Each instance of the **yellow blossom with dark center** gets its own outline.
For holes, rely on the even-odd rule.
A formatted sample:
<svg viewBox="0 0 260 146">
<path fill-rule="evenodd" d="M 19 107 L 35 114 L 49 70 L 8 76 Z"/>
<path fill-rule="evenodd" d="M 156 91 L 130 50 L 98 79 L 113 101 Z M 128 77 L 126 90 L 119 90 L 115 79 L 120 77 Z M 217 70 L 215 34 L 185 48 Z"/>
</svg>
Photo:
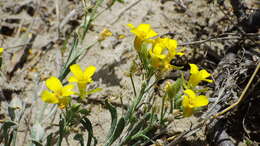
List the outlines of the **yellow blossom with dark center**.
<svg viewBox="0 0 260 146">
<path fill-rule="evenodd" d="M 174 68 L 174 66 L 170 64 L 171 60 L 175 58 L 176 55 L 183 55 L 183 53 L 179 52 L 177 52 L 177 41 L 173 39 L 167 38 L 157 38 L 154 42 L 153 48 L 149 50 L 149 53 L 151 57 L 151 65 L 156 68 L 163 71 L 166 70 L 170 70 Z"/>
</svg>

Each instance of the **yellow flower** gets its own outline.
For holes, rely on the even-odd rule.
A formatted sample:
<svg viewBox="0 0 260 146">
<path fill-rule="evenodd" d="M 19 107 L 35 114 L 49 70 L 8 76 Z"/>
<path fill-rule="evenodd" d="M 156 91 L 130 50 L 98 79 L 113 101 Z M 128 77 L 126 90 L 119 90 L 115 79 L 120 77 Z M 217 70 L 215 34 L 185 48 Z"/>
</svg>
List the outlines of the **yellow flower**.
<svg viewBox="0 0 260 146">
<path fill-rule="evenodd" d="M 171 65 L 170 62 L 176 55 L 181 55 L 181 53 L 177 53 L 176 51 L 177 45 L 177 41 L 169 38 L 157 38 L 154 42 L 153 48 L 149 50 L 149 53 L 151 57 L 151 62 L 152 66 L 161 70 L 168 70 L 173 69 L 174 66 Z"/>
<path fill-rule="evenodd" d="M 193 64 L 190 64 L 190 73 L 191 75 L 189 81 L 188 80 L 189 86 L 190 84 L 193 88 L 194 87 L 200 83 L 202 81 L 213 82 L 213 81 L 209 79 L 205 79 L 211 76 L 209 75 L 212 75 L 205 70 L 204 69 L 199 71 L 199 67 L 198 69 L 197 65 Z"/>
<path fill-rule="evenodd" d="M 4 48 L 0 48 L 0 56 L 1 56 L 4 50 Z"/>
<path fill-rule="evenodd" d="M 120 40 L 125 38 L 126 36 L 124 34 L 120 34 L 117 36 L 118 37 L 116 38 Z"/>
<path fill-rule="evenodd" d="M 192 90 L 188 89 L 183 92 L 187 95 L 184 95 L 183 98 L 182 104 L 184 111 L 184 116 L 191 116 L 193 111 L 193 107 L 194 108 L 200 107 L 208 105 L 209 102 L 207 97 L 203 95 L 201 95 L 197 96 L 195 92 Z"/>
<path fill-rule="evenodd" d="M 86 85 L 89 83 L 93 82 L 92 77 L 96 69 L 94 66 L 90 66 L 86 68 L 84 72 L 83 71 L 78 64 L 73 64 L 75 65 L 70 66 L 70 69 L 74 76 L 72 76 L 67 80 L 70 82 L 75 82 L 79 85 L 78 86 L 80 93 L 81 98 L 84 98 L 86 94 Z"/>
<path fill-rule="evenodd" d="M 135 49 L 139 50 L 140 49 L 143 42 L 146 41 L 150 41 L 147 39 L 149 39 L 158 35 L 151 27 L 150 24 L 141 24 L 137 27 L 136 27 L 132 24 L 128 24 L 128 26 L 131 30 L 132 33 L 136 35 L 135 42 L 134 40 L 134 45 Z"/>
<path fill-rule="evenodd" d="M 99 37 L 99 41 L 103 41 L 104 40 L 108 37 L 112 36 L 112 32 L 108 29 L 106 28 L 100 33 Z"/>
<path fill-rule="evenodd" d="M 68 105 L 70 98 L 68 97 L 74 94 L 74 93 L 75 92 L 71 91 L 74 87 L 74 85 L 68 84 L 70 85 L 63 86 L 59 79 L 53 76 L 46 80 L 46 85 L 49 90 L 51 90 L 51 92 L 47 90 L 44 90 L 41 95 L 42 100 L 47 103 L 56 104 L 58 104 L 59 108 L 61 108 L 62 109 Z"/>
</svg>

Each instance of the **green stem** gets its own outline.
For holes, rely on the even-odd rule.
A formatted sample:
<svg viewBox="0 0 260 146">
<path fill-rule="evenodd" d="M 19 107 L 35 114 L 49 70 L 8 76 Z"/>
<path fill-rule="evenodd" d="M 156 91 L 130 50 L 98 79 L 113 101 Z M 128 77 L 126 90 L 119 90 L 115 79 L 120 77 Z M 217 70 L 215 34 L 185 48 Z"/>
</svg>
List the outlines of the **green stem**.
<svg viewBox="0 0 260 146">
<path fill-rule="evenodd" d="M 161 125 L 164 117 L 164 106 L 165 100 L 165 96 L 163 96 L 162 99 L 161 105 L 162 103 L 161 108 L 160 119 L 160 123 Z"/>
<path fill-rule="evenodd" d="M 83 99 L 86 97 L 86 83 L 78 83 L 78 87 L 80 92 L 80 98 Z"/>
<path fill-rule="evenodd" d="M 14 129 L 12 141 L 13 142 L 13 146 L 17 146 L 16 145 L 17 131 L 18 127 L 15 127 Z"/>
<path fill-rule="evenodd" d="M 133 103 L 128 110 L 126 116 L 125 115 L 125 120 L 127 124 L 129 123 L 129 119 L 131 118 L 133 113 L 136 109 L 137 105 L 139 104 L 142 99 L 145 92 L 144 92 L 147 86 L 147 83 L 143 83 L 141 89 L 139 96 L 136 98 L 135 99 Z"/>
<path fill-rule="evenodd" d="M 62 140 L 63 138 L 61 134 L 60 133 L 60 137 L 59 135 L 57 146 L 61 146 Z"/>
<path fill-rule="evenodd" d="M 62 118 L 62 119 L 60 119 L 59 125 L 59 136 L 57 146 L 61 146 L 64 135 L 64 131 L 65 133 L 64 128 L 66 124 L 65 125 L 66 121 L 65 118 L 64 120 L 61 114 L 60 118 L 61 118 Z"/>
<path fill-rule="evenodd" d="M 132 86 L 134 91 L 134 95 L 136 98 L 137 94 L 135 86 L 133 79 L 132 73 L 130 73 L 130 77 Z"/>
<path fill-rule="evenodd" d="M 174 105 L 173 104 L 173 100 L 174 99 L 170 98 L 170 108 L 169 113 L 170 115 L 173 111 Z"/>
<path fill-rule="evenodd" d="M 83 29 L 84 27 L 83 37 L 82 35 L 81 41 L 82 43 L 84 39 L 86 35 L 86 34 L 88 31 L 90 27 L 92 21 L 93 21 L 100 15 L 95 15 L 97 12 L 98 7 L 102 4 L 104 0 L 100 0 L 96 2 L 96 4 L 93 9 L 92 14 L 91 12 L 90 16 L 86 16 L 85 14 L 84 24 Z"/>
</svg>

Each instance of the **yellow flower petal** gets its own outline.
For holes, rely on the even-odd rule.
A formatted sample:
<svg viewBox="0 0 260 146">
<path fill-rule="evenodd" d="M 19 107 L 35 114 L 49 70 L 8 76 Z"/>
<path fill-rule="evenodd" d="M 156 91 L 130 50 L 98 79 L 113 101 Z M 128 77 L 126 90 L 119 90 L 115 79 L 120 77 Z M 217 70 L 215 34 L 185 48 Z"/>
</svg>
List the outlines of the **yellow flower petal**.
<svg viewBox="0 0 260 146">
<path fill-rule="evenodd" d="M 152 30 L 150 24 L 141 24 L 137 27 L 135 27 L 131 24 L 127 24 L 129 25 L 127 26 L 131 28 L 131 32 L 135 34 L 140 40 L 144 40 L 152 37 L 157 36 L 157 33 Z"/>
<path fill-rule="evenodd" d="M 90 66 L 86 68 L 84 72 L 84 79 L 90 79 L 91 82 L 91 77 L 92 77 L 96 70 L 96 67 L 94 66 Z"/>
<path fill-rule="evenodd" d="M 0 48 L 0 55 L 3 53 L 4 49 L 5 48 Z"/>
<path fill-rule="evenodd" d="M 176 55 L 181 56 L 183 56 L 185 54 L 181 52 L 177 52 Z"/>
<path fill-rule="evenodd" d="M 154 48 L 153 51 L 150 52 L 151 56 L 157 58 L 161 59 L 165 59 L 166 57 L 166 55 L 161 54 L 162 52 L 161 48 L 157 47 L 159 48 Z"/>
<path fill-rule="evenodd" d="M 201 78 L 205 79 L 211 75 L 211 74 L 207 72 L 207 71 L 203 69 L 203 70 L 200 71 L 200 74 Z"/>
<path fill-rule="evenodd" d="M 182 96 L 184 97 L 182 102 L 183 110 L 184 113 L 182 114 L 186 117 L 188 117 L 192 115 L 193 110 L 190 106 L 190 100 L 188 96 Z"/>
<path fill-rule="evenodd" d="M 199 95 L 201 96 L 197 96 L 193 101 L 194 108 L 195 107 L 199 107 L 208 105 L 209 102 L 207 97 L 203 95 Z"/>
<path fill-rule="evenodd" d="M 198 69 L 197 65 L 193 64 L 189 64 L 191 69 L 190 68 L 190 73 L 193 74 L 197 74 L 199 71 L 199 67 Z"/>
<path fill-rule="evenodd" d="M 73 64 L 75 65 L 71 65 L 70 68 L 70 69 L 73 74 L 78 80 L 82 80 L 84 77 L 83 72 L 79 65 L 77 64 Z"/>
<path fill-rule="evenodd" d="M 61 90 L 62 89 L 62 85 L 60 81 L 57 77 L 52 76 L 51 78 L 50 76 L 50 78 L 46 80 L 46 84 L 47 88 L 55 92 L 57 92 Z"/>
<path fill-rule="evenodd" d="M 188 89 L 183 92 L 187 95 L 184 95 L 183 98 L 182 104 L 184 111 L 184 116 L 188 116 L 192 115 L 193 108 L 204 106 L 208 104 L 209 102 L 207 97 L 203 95 L 197 96 L 196 93 L 192 90 Z"/>
<path fill-rule="evenodd" d="M 44 90 L 41 95 L 42 100 L 47 103 L 50 103 L 55 104 L 59 102 L 59 100 L 54 94 L 49 92 L 50 91 Z"/>
<path fill-rule="evenodd" d="M 187 96 L 183 96 L 182 105 L 185 109 L 186 108 L 189 107 L 189 97 Z"/>
<path fill-rule="evenodd" d="M 176 49 L 178 44 L 176 40 L 168 38 L 165 38 L 167 43 L 166 44 L 168 47 L 168 49 L 173 50 L 175 50 Z"/>
<path fill-rule="evenodd" d="M 195 75 L 197 74 L 192 74 L 190 77 L 189 81 L 188 82 L 191 86 L 196 87 L 194 86 L 198 85 L 201 80 L 202 79 L 198 76 Z"/>
<path fill-rule="evenodd" d="M 204 81 L 206 81 L 210 83 L 212 83 L 214 81 L 209 79 L 204 79 Z"/>
<path fill-rule="evenodd" d="M 193 99 L 193 98 L 197 97 L 196 96 L 195 92 L 190 89 L 188 89 L 183 92 L 189 96 L 189 97 Z"/>
<path fill-rule="evenodd" d="M 75 76 L 71 76 L 68 80 L 70 83 L 74 82 L 78 82 L 78 80 Z"/>
<path fill-rule="evenodd" d="M 62 96 L 69 96 L 75 94 L 73 93 L 75 92 L 71 91 L 74 87 L 74 85 L 70 84 L 65 86 L 62 88 Z"/>
<path fill-rule="evenodd" d="M 211 77 L 209 76 L 212 75 L 205 70 L 204 69 L 199 71 L 198 67 L 194 64 L 190 64 L 191 69 L 190 70 L 191 75 L 189 81 L 188 81 L 191 86 L 194 87 L 198 85 L 201 81 L 206 81 L 211 83 L 213 81 L 205 78 Z"/>
<path fill-rule="evenodd" d="M 134 25 L 132 24 L 127 24 L 127 26 L 131 29 L 135 28 L 134 27 Z"/>
</svg>

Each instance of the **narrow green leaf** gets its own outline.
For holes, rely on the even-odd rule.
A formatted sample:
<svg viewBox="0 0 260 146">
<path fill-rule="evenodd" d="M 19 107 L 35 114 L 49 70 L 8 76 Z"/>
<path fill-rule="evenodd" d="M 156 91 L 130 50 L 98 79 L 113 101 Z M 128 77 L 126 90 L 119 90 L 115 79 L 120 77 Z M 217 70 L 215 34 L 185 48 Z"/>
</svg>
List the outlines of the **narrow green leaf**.
<svg viewBox="0 0 260 146">
<path fill-rule="evenodd" d="M 90 120 L 86 117 L 85 117 L 80 120 L 80 121 L 84 128 L 87 129 L 88 133 L 88 137 L 87 146 L 90 146 L 92 141 L 92 137 L 94 140 L 94 145 L 96 145 L 97 141 L 96 137 L 94 137 L 93 132 L 93 128 Z"/>
<path fill-rule="evenodd" d="M 10 134 L 9 132 L 10 128 L 15 125 L 17 124 L 11 121 L 5 121 L 1 128 L 2 130 L 3 128 L 3 132 L 2 133 L 0 129 L 0 131 L 4 138 L 5 144 L 5 146 L 10 146 L 11 143 L 13 138 L 13 130 Z"/>
<path fill-rule="evenodd" d="M 0 69 L 1 71 L 2 61 L 2 57 L 0 57 Z"/>
<path fill-rule="evenodd" d="M 15 112 L 15 108 L 11 107 L 8 107 L 8 113 L 11 119 L 11 120 L 15 120 L 16 115 Z"/>
<path fill-rule="evenodd" d="M 5 141 L 5 143 L 6 141 L 5 146 L 10 146 L 13 140 L 14 135 L 15 133 L 14 132 L 16 131 L 13 131 L 9 134 L 5 136 L 10 138 Z M 9 137 L 9 135 L 10 135 L 10 136 Z"/>
<path fill-rule="evenodd" d="M 74 137 L 75 140 L 79 141 L 80 145 L 83 146 L 84 146 L 84 139 L 82 134 L 76 134 Z"/>
<path fill-rule="evenodd" d="M 9 121 L 5 121 L 2 127 L 3 127 L 4 130 L 6 128 L 7 129 L 15 125 L 17 125 L 15 122 L 11 121 L 7 120 Z"/>
<path fill-rule="evenodd" d="M 47 138 L 46 146 L 52 146 L 52 137 L 53 133 L 52 133 L 48 135 Z"/>
<path fill-rule="evenodd" d="M 76 34 L 74 37 L 74 38 L 72 47 L 69 53 L 69 55 L 66 61 L 66 62 L 63 67 L 60 73 L 59 79 L 62 81 L 64 78 L 65 80 L 65 78 L 69 72 L 69 66 L 77 62 L 75 61 L 77 60 L 79 56 L 77 57 L 76 55 L 75 57 L 77 47 L 78 45 L 78 39 Z"/>
<path fill-rule="evenodd" d="M 80 113 L 86 116 L 90 114 L 90 111 L 87 109 L 80 109 L 79 112 Z"/>
<path fill-rule="evenodd" d="M 177 94 L 174 100 L 174 108 L 176 109 L 180 109 L 181 108 L 182 98 L 181 100 L 182 94 Z"/>
<path fill-rule="evenodd" d="M 110 138 L 114 131 L 117 123 L 117 111 L 115 107 L 113 106 L 106 100 L 105 103 L 105 105 L 109 110 L 111 117 L 111 125 L 106 139 L 108 140 Z"/>
<path fill-rule="evenodd" d="M 145 136 L 149 133 L 156 128 L 156 125 L 154 125 L 146 127 L 144 130 L 138 132 L 138 133 L 131 137 L 131 140 L 136 140 L 143 137 L 144 136 Z"/>
<path fill-rule="evenodd" d="M 31 142 L 37 146 L 43 146 L 43 144 L 35 140 L 31 140 L 33 141 Z"/>
<path fill-rule="evenodd" d="M 126 143 L 130 140 L 133 135 L 134 135 L 140 130 L 145 127 L 146 124 L 147 126 L 147 121 L 149 121 L 152 116 L 152 115 L 153 114 L 149 113 L 145 115 L 144 118 L 141 119 L 137 122 L 134 125 L 131 129 L 132 130 L 128 130 L 130 131 L 124 139 L 122 143 Z"/>
<path fill-rule="evenodd" d="M 98 92 L 102 90 L 102 88 L 96 88 L 92 90 L 86 92 L 86 95 L 88 95 Z"/>
<path fill-rule="evenodd" d="M 171 98 L 175 98 L 176 94 L 178 93 L 181 88 L 182 83 L 182 79 L 178 78 L 174 84 L 172 84 L 168 93 L 168 96 Z"/>
<path fill-rule="evenodd" d="M 111 135 L 111 136 L 107 142 L 106 142 L 105 146 L 111 146 L 116 139 L 121 135 L 123 130 L 125 126 L 125 121 L 123 117 L 121 118 L 120 118 L 113 133 L 113 135 Z"/>
</svg>

